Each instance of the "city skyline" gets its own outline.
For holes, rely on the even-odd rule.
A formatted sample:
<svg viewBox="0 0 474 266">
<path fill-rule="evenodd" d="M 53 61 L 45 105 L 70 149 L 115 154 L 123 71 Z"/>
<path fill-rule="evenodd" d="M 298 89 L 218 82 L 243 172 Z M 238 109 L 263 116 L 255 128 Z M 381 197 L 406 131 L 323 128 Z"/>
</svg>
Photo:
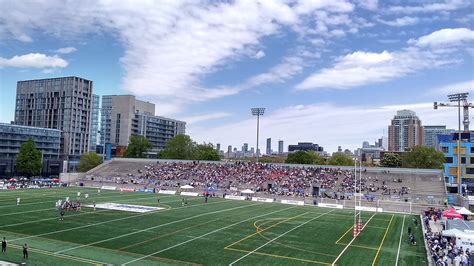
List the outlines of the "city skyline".
<svg viewBox="0 0 474 266">
<path fill-rule="evenodd" d="M 187 122 L 187 133 L 196 141 L 240 147 L 244 142 L 255 143 L 255 120 L 250 113 L 251 107 L 265 107 L 266 111 L 260 122 L 260 150 L 265 152 L 265 139 L 272 138 L 272 151 L 278 150 L 277 140 L 284 139 L 286 144 L 308 141 L 317 142 L 329 152 L 336 152 L 338 145 L 355 151 L 364 140 L 376 140 L 382 136 L 397 110 L 408 109 L 416 112 L 425 125 L 445 125 L 449 128 L 457 128 L 457 112 L 455 108 L 433 110 L 433 101 L 446 101 L 446 95 L 455 92 L 474 92 L 473 31 L 472 1 L 465 0 L 440 2 L 358 1 L 329 0 L 316 2 L 305 1 L 297 2 L 242 1 L 207 3 L 187 3 L 176 1 L 154 5 L 147 2 L 104 2 L 91 4 L 81 1 L 65 4 L 61 1 L 36 1 L 27 5 L 17 1 L 3 4 L 5 10 L 0 16 L 0 122 L 14 121 L 16 81 L 71 76 L 80 76 L 94 82 L 94 93 L 100 96 L 114 94 L 134 94 L 141 100 L 155 103 L 157 115 L 170 117 Z M 20 13 L 29 19 L 23 20 L 14 14 Z M 244 19 L 238 14 L 246 14 Z"/>
</svg>

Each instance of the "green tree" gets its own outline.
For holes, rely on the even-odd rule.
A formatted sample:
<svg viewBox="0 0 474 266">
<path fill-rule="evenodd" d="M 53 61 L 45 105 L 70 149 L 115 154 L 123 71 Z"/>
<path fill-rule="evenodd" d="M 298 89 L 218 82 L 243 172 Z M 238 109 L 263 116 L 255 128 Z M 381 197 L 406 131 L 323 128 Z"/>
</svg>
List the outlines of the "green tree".
<svg viewBox="0 0 474 266">
<path fill-rule="evenodd" d="M 288 154 L 287 158 L 285 162 L 285 163 L 292 164 L 313 164 L 314 158 L 309 152 L 303 151 L 299 151 L 297 152 Z"/>
<path fill-rule="evenodd" d="M 93 152 L 87 152 L 89 153 L 84 153 L 81 157 L 79 161 L 78 167 L 78 171 L 81 172 L 86 172 L 102 163 L 102 157 L 100 157 L 97 153 Z"/>
<path fill-rule="evenodd" d="M 402 161 L 400 155 L 395 153 L 385 153 L 381 159 L 380 161 L 380 165 L 383 167 L 389 167 L 396 168 L 401 167 L 402 163 Z"/>
<path fill-rule="evenodd" d="M 160 152 L 157 157 L 160 159 L 178 159 L 189 160 L 193 158 L 194 150 L 195 152 L 196 145 L 188 135 L 182 135 L 180 134 L 171 139 L 166 142 L 165 149 Z"/>
<path fill-rule="evenodd" d="M 145 137 L 141 136 L 131 136 L 129 142 L 129 144 L 124 154 L 124 157 L 129 158 L 144 158 L 145 156 L 145 152 L 152 148 L 152 145 Z"/>
<path fill-rule="evenodd" d="M 215 161 L 219 161 L 220 157 L 217 151 L 213 146 L 212 144 L 199 144 L 195 146 L 193 154 L 193 160 L 198 160 Z"/>
<path fill-rule="evenodd" d="M 312 163 L 318 165 L 325 165 L 326 163 L 326 159 L 313 151 L 311 151 L 307 152 L 311 155 L 313 163 L 312 161 Z"/>
<path fill-rule="evenodd" d="M 37 150 L 34 142 L 31 138 L 29 140 L 22 144 L 16 159 L 16 168 L 17 172 L 28 177 L 39 175 L 41 171 L 42 166 L 41 157 L 41 151 Z"/>
<path fill-rule="evenodd" d="M 354 163 L 351 157 L 348 156 L 341 152 L 335 152 L 331 157 L 328 162 L 329 165 L 349 166 L 353 165 Z"/>
<path fill-rule="evenodd" d="M 445 161 L 444 154 L 438 151 L 433 148 L 429 148 L 424 146 L 414 146 L 410 151 L 402 155 L 401 159 L 402 161 L 402 167 L 411 168 L 441 169 Z"/>
</svg>

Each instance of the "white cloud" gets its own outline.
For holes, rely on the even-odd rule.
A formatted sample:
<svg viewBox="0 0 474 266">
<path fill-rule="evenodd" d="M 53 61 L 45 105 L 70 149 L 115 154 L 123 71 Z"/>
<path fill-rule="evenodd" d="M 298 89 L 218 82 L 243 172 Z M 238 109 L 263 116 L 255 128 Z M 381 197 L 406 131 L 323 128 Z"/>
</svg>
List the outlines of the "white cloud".
<svg viewBox="0 0 474 266">
<path fill-rule="evenodd" d="M 0 67 L 4 67 L 27 68 L 58 68 L 56 67 L 63 68 L 69 65 L 67 61 L 57 56 L 49 56 L 44 54 L 38 53 L 29 53 L 31 54 L 20 55 L 20 56 L 16 55 L 9 59 L 0 57 Z"/>
<path fill-rule="evenodd" d="M 386 25 L 397 27 L 401 27 L 414 25 L 418 23 L 419 22 L 419 18 L 415 17 L 411 17 L 405 16 L 406 17 L 397 18 L 394 20 L 389 20 L 391 21 L 380 19 L 378 19 L 379 22 Z"/>
<path fill-rule="evenodd" d="M 62 47 L 64 48 L 60 48 L 55 51 L 55 52 L 63 54 L 67 54 L 72 53 L 78 50 L 74 47 Z"/>
<path fill-rule="evenodd" d="M 472 31 L 465 29 L 459 30 L 443 29 L 421 37 L 417 40 L 410 40 L 409 43 L 413 45 L 400 50 L 391 52 L 385 51 L 378 53 L 358 51 L 340 57 L 336 59 L 334 64 L 330 67 L 322 69 L 311 75 L 295 86 L 295 90 L 332 89 L 345 89 L 389 81 L 421 70 L 435 68 L 446 65 L 462 62 L 462 59 L 456 53 L 458 50 L 453 47 L 446 49 L 446 45 L 457 46 L 462 45 L 473 39 Z M 433 49 L 421 49 L 425 46 L 429 46 Z"/>
<path fill-rule="evenodd" d="M 454 11 L 459 9 L 468 7 L 470 4 L 470 0 L 447 0 L 442 2 L 433 1 L 429 1 L 428 3 L 420 5 L 398 6 L 392 6 L 388 8 L 388 11 L 394 13 L 403 13 L 407 14 L 416 13 L 424 13 L 437 12 L 450 11 Z"/>
<path fill-rule="evenodd" d="M 420 47 L 445 47 L 462 45 L 474 41 L 474 31 L 466 28 L 457 28 L 453 29 L 449 28 L 445 28 L 447 29 L 442 29 L 434 32 L 428 35 L 423 36 L 416 40 L 412 39 L 408 41 L 409 44 L 413 44 Z"/>
<path fill-rule="evenodd" d="M 378 6 L 378 0 L 357 0 L 356 2 L 358 6 L 364 9 L 365 9 L 373 11 L 377 10 Z"/>
<path fill-rule="evenodd" d="M 285 146 L 302 141 L 308 141 L 320 144 L 327 150 L 336 151 L 338 145 L 353 150 L 361 146 L 363 140 L 372 142 L 381 137 L 383 133 L 387 134 L 388 125 L 395 114 L 397 110 L 408 109 L 415 111 L 424 125 L 447 125 L 449 129 L 456 127 L 457 111 L 452 108 L 433 110 L 433 102 L 418 103 L 383 106 L 340 106 L 328 103 L 288 106 L 275 110 L 268 110 L 260 121 L 260 138 L 262 144 L 265 139 L 271 137 L 273 141 L 273 149 L 277 148 L 277 140 L 284 140 Z M 213 128 L 201 128 L 196 125 L 189 127 L 189 132 L 197 142 L 206 142 L 219 143 L 224 147 L 231 144 L 235 147 L 241 147 L 243 143 L 255 140 L 255 119 L 249 115 L 249 118 L 239 122 L 225 123 L 221 126 Z M 264 150 L 264 143 L 259 147 Z"/>
<path fill-rule="evenodd" d="M 188 126 L 189 125 L 194 124 L 205 121 L 219 119 L 231 116 L 231 114 L 230 113 L 222 112 L 215 112 L 217 113 L 212 113 L 208 114 L 198 115 L 186 117 L 181 118 L 181 120 L 186 122 Z"/>
<path fill-rule="evenodd" d="M 257 52 L 253 57 L 253 58 L 258 59 L 259 59 L 265 56 L 265 53 L 261 50 Z"/>
<path fill-rule="evenodd" d="M 454 83 L 431 89 L 429 92 L 430 95 L 436 94 L 439 95 L 446 95 L 456 93 L 470 92 L 474 92 L 474 78 L 473 80 L 463 81 Z"/>
</svg>

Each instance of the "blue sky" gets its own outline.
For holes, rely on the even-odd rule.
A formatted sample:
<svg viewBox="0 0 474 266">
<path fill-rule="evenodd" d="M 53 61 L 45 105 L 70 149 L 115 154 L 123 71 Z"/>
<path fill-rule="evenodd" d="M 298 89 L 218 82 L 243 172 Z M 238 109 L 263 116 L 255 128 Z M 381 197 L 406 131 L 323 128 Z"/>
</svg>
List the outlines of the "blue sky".
<svg viewBox="0 0 474 266">
<path fill-rule="evenodd" d="M 198 142 L 221 143 L 222 149 L 229 145 L 241 147 L 244 142 L 255 145 L 255 119 L 250 116 L 250 107 L 266 107 L 266 112 L 261 121 L 261 144 L 267 136 L 273 139 L 273 149 L 277 149 L 277 140 L 284 140 L 286 145 L 300 141 L 316 142 L 332 152 L 340 146 L 354 150 L 365 140 L 372 142 L 383 134 L 396 110 L 407 108 L 416 111 L 425 125 L 443 124 L 456 127 L 456 108 L 432 110 L 432 101 L 444 101 L 450 92 L 474 92 L 474 5 L 468 0 L 434 1 L 319 0 L 289 1 L 79 1 L 0 1 L 3 11 L 0 16 L 0 122 L 13 121 L 16 81 L 22 80 L 74 75 L 93 80 L 95 94 L 135 94 L 140 99 L 155 102 L 157 114 L 188 121 L 187 133 Z"/>
</svg>

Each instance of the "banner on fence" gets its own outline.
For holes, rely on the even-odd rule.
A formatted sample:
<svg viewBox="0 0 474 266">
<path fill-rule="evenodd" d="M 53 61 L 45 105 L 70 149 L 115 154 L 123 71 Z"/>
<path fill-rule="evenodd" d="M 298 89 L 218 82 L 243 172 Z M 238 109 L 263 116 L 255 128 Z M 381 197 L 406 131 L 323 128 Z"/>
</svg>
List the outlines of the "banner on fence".
<svg viewBox="0 0 474 266">
<path fill-rule="evenodd" d="M 370 207 L 360 206 L 356 206 L 356 210 L 366 211 L 375 212 L 383 212 L 383 209 L 382 208 Z"/>
<path fill-rule="evenodd" d="M 121 188 L 119 189 L 123 192 L 133 192 L 136 190 L 132 188 Z"/>
<path fill-rule="evenodd" d="M 196 192 L 181 192 L 180 195 L 187 196 L 197 196 L 200 194 Z"/>
<path fill-rule="evenodd" d="M 106 190 L 116 190 L 116 187 L 114 186 L 102 186 L 101 189 Z"/>
<path fill-rule="evenodd" d="M 274 202 L 274 199 L 266 198 L 256 197 L 252 197 L 252 201 L 263 202 Z"/>
<path fill-rule="evenodd" d="M 281 203 L 285 204 L 289 204 L 302 206 L 304 205 L 304 201 L 288 200 L 281 200 Z"/>
<path fill-rule="evenodd" d="M 226 195 L 225 198 L 227 199 L 240 200 L 244 200 L 247 198 L 244 196 L 240 196 Z"/>
<path fill-rule="evenodd" d="M 321 207 L 330 208 L 343 209 L 343 205 L 339 204 L 335 204 L 323 203 L 318 203 L 317 207 L 318 206 Z"/>
<path fill-rule="evenodd" d="M 157 193 L 162 194 L 167 194 L 172 195 L 176 194 L 176 191 L 174 190 L 159 190 L 159 192 Z"/>
</svg>

